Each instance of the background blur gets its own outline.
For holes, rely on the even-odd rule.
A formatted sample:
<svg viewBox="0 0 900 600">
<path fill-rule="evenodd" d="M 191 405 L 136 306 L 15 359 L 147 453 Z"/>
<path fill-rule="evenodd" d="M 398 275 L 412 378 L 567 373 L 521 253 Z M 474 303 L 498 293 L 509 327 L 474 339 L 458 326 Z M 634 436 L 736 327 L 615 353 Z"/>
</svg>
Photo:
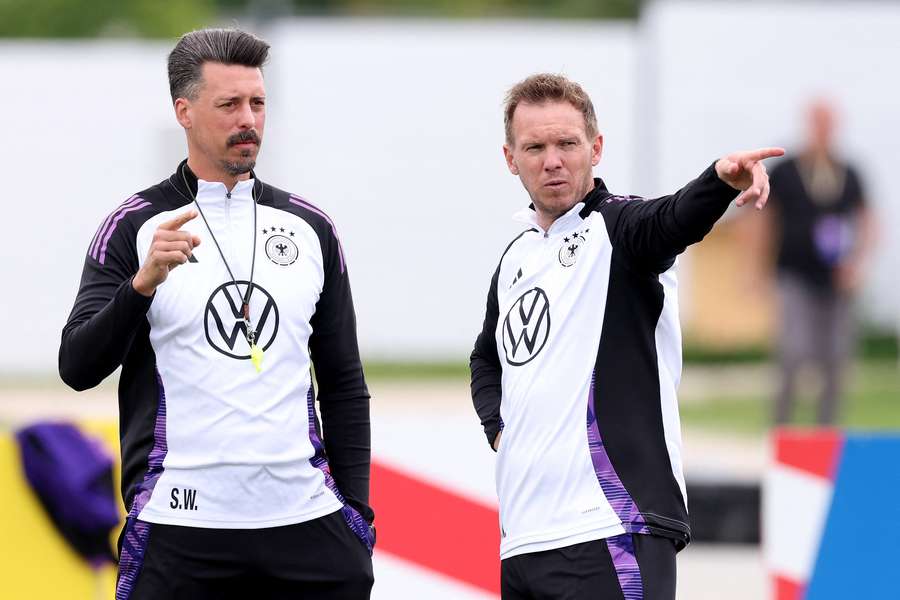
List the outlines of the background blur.
<svg viewBox="0 0 900 600">
<path fill-rule="evenodd" d="M 597 172 L 614 192 L 653 196 L 673 192 L 729 150 L 775 145 L 797 150 L 803 139 L 803 109 L 811 97 L 825 95 L 839 108 L 839 150 L 859 167 L 882 231 L 856 312 L 865 335 L 840 424 L 868 428 L 900 428 L 900 378 L 897 361 L 900 248 L 900 208 L 891 185 L 900 153 L 899 106 L 900 4 L 889 2 L 540 1 L 426 0 L 120 0 L 0 0 L 0 114 L 5 116 L 3 207 L 7 222 L 0 247 L 0 306 L 7 342 L 0 345 L 0 422 L 8 431 L 39 418 L 73 418 L 115 445 L 115 382 L 80 395 L 65 389 L 55 374 L 59 335 L 75 295 L 87 244 L 99 224 L 120 201 L 170 174 L 185 155 L 184 135 L 171 114 L 165 58 L 179 34 L 197 27 L 238 25 L 267 39 L 273 46 L 266 72 L 268 121 L 257 171 L 262 179 L 307 198 L 334 217 L 349 261 L 362 347 L 373 394 L 373 449 L 378 463 L 479 510 L 494 510 L 493 461 L 467 394 L 467 357 L 480 326 L 488 284 L 501 252 L 520 228 L 509 216 L 528 199 L 502 158 L 502 99 L 511 84 L 538 71 L 562 72 L 583 85 L 595 103 L 606 148 Z M 710 488 L 750 500 L 750 519 L 758 519 L 759 485 L 770 458 L 767 441 L 773 373 L 769 360 L 775 315 L 768 259 L 748 250 L 749 216 L 733 210 L 704 242 L 680 258 L 681 304 L 687 359 L 681 392 L 687 474 L 694 487 L 691 512 L 700 519 Z M 757 532 L 713 523 L 707 537 L 680 555 L 680 598 L 715 598 L 761 598 L 770 592 Z M 483 573 L 463 574 L 386 542 L 376 557 L 376 597 L 493 597 Z M 3 512 L 4 526 L 30 537 L 34 554 L 46 555 L 52 529 L 27 500 L 10 439 L 0 449 L 8 454 L 0 496 L 16 510 Z M 10 575 L 27 573 L 33 557 L 0 543 L 0 596 L 38 598 L 41 593 L 2 590 Z M 78 562 L 58 544 L 59 578 L 42 578 L 41 586 L 65 585 L 70 597 L 86 597 L 73 582 Z M 802 406 L 799 422 L 810 422 L 811 407 Z"/>
</svg>

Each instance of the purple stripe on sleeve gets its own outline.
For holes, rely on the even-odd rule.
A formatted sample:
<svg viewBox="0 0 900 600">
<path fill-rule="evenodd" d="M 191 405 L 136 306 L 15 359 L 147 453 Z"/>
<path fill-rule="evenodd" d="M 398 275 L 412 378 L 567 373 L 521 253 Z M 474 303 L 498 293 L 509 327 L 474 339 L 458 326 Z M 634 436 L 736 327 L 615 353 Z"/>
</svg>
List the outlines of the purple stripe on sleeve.
<svg viewBox="0 0 900 600">
<path fill-rule="evenodd" d="M 347 503 L 338 488 L 330 472 L 330 468 L 325 457 L 324 447 L 318 434 L 316 424 L 316 417 L 312 387 L 311 384 L 307 395 L 309 426 L 309 437 L 315 451 L 314 456 L 310 459 L 310 463 L 324 474 L 325 485 L 336 497 L 342 504 L 341 513 L 346 523 L 354 533 L 365 545 L 371 555 L 373 548 L 373 541 L 368 523 L 363 518 L 356 510 Z"/>
<path fill-rule="evenodd" d="M 150 524 L 128 516 L 122 543 L 122 548 L 119 560 L 118 575 L 115 594 L 115 600 L 128 600 L 132 593 L 144 562 L 144 555 L 148 544 L 150 532 Z"/>
<path fill-rule="evenodd" d="M 141 202 L 143 203 L 132 206 L 121 211 L 120 212 L 113 221 L 103 241 L 98 261 L 102 264 L 105 264 L 106 251 L 108 242 L 115 230 L 119 222 L 127 213 L 139 210 L 151 204 L 150 202 Z"/>
<path fill-rule="evenodd" d="M 620 586 L 625 600 L 643 600 L 644 596 L 642 581 L 639 565 L 636 558 L 632 534 L 628 533 L 611 537 L 606 539 L 607 546 L 610 553 Z"/>
<path fill-rule="evenodd" d="M 117 209 L 110 213 L 97 231 L 93 239 L 89 250 L 89 254 L 96 259 L 96 250 L 111 221 L 121 210 L 129 207 L 139 202 L 141 200 L 135 195 L 134 195 L 123 203 Z"/>
<path fill-rule="evenodd" d="M 89 254 L 95 258 L 96 258 L 95 254 L 100 241 L 105 233 L 106 229 L 113 218 L 117 215 L 119 211 L 132 205 L 140 201 L 137 195 L 133 195 L 115 210 L 109 214 L 95 234 L 89 249 Z"/>
<path fill-rule="evenodd" d="M 627 533 L 650 533 L 644 519 L 633 500 L 618 476 L 611 462 L 600 435 L 594 409 L 594 390 L 595 378 L 592 374 L 587 409 L 587 433 L 590 453 L 596 476 L 607 500 L 621 521 Z"/>
<path fill-rule="evenodd" d="M 154 428 L 154 443 L 148 456 L 148 469 L 134 496 L 129 516 L 136 519 L 149 501 L 155 486 L 163 471 L 163 462 L 167 453 L 166 424 L 166 400 L 164 388 L 159 372 L 157 370 L 156 375 L 158 387 L 158 406 Z"/>
<path fill-rule="evenodd" d="M 109 224 L 119 213 L 122 210 L 139 203 L 141 200 L 136 194 L 118 206 L 120 207 L 111 212 L 106 218 L 106 219 L 94 235 L 94 238 L 91 242 L 91 246 L 87 253 L 96 259 L 97 257 L 97 250 Z"/>
<path fill-rule="evenodd" d="M 338 243 L 341 273 L 344 274 L 345 266 L 344 255 L 341 242 L 333 222 L 325 213 L 302 198 L 295 195 L 291 195 L 289 201 L 294 204 L 302 207 L 324 218 L 330 226 L 333 234 Z"/>
</svg>

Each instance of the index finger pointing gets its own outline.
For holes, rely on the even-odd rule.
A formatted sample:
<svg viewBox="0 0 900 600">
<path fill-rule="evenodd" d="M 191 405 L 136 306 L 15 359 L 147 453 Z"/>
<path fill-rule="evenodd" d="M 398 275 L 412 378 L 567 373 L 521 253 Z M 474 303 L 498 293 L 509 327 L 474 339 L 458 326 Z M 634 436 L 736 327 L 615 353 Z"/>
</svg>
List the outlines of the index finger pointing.
<svg viewBox="0 0 900 600">
<path fill-rule="evenodd" d="M 756 191 L 758 195 L 761 195 L 768 182 L 768 177 L 764 165 L 761 163 L 757 163 L 752 170 L 752 186 Z"/>
<path fill-rule="evenodd" d="M 178 216 L 169 221 L 162 223 L 159 227 L 159 229 L 170 230 L 174 231 L 179 229 L 187 222 L 195 218 L 198 214 L 195 210 L 191 210 Z"/>
<path fill-rule="evenodd" d="M 747 159 L 754 161 L 758 161 L 771 158 L 785 155 L 785 149 L 778 147 L 768 147 L 747 152 Z"/>
</svg>

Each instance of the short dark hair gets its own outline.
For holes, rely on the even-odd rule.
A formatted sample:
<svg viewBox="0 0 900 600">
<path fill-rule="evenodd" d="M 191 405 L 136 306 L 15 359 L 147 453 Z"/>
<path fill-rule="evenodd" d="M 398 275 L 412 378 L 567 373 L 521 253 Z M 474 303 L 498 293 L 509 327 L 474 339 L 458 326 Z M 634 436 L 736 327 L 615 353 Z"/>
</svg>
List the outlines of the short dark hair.
<svg viewBox="0 0 900 600">
<path fill-rule="evenodd" d="M 202 84 L 202 65 L 207 62 L 262 68 L 267 59 L 270 45 L 254 35 L 237 29 L 217 29 L 210 28 L 190 32 L 183 35 L 168 56 L 168 72 L 170 91 L 173 103 L 180 97 L 195 99 Z"/>
<path fill-rule="evenodd" d="M 507 143 L 513 143 L 512 128 L 512 122 L 516 108 L 520 103 L 541 104 L 552 101 L 557 102 L 567 102 L 582 113 L 585 124 L 585 131 L 589 139 L 595 137 L 599 131 L 593 105 L 588 95 L 580 85 L 561 75 L 546 73 L 539 73 L 531 76 L 521 81 L 512 87 L 507 94 L 505 101 L 504 115 L 505 133 Z"/>
</svg>

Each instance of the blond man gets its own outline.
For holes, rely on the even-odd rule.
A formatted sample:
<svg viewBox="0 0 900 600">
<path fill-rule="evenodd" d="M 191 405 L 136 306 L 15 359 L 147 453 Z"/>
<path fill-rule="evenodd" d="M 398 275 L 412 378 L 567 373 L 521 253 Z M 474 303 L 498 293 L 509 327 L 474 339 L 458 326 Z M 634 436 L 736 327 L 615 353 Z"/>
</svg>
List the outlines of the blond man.
<svg viewBox="0 0 900 600">
<path fill-rule="evenodd" d="M 590 98 L 578 84 L 558 75 L 540 74 L 525 79 L 510 90 L 505 107 L 506 140 L 503 149 L 510 172 L 519 177 L 532 203 L 514 216 L 527 227 L 505 250 L 490 284 L 485 320 L 471 357 L 473 401 L 490 444 L 497 451 L 496 482 L 500 504 L 502 595 L 507 600 L 532 598 L 673 599 L 675 595 L 675 554 L 690 541 L 676 396 L 681 367 L 681 342 L 677 310 L 675 266 L 677 254 L 706 235 L 732 202 L 764 208 L 770 188 L 762 159 L 784 154 L 779 148 L 733 153 L 714 162 L 696 179 L 674 194 L 653 200 L 611 193 L 591 172 L 601 159 L 603 144 Z"/>
</svg>

